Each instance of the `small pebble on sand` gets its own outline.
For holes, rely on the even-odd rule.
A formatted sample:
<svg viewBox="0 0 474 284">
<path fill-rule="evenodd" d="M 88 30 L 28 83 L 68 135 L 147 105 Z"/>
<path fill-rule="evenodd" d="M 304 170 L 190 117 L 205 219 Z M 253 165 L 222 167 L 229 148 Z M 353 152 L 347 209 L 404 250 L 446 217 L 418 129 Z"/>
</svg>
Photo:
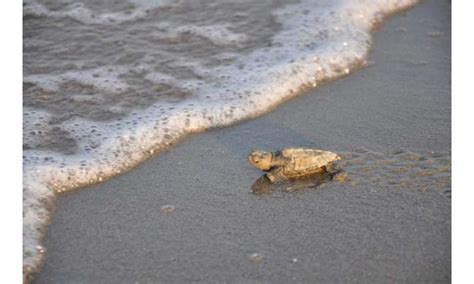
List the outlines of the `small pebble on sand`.
<svg viewBox="0 0 474 284">
<path fill-rule="evenodd" d="M 160 210 L 163 213 L 169 214 L 174 212 L 175 211 L 175 207 L 172 205 L 165 205 L 161 207 Z"/>
<path fill-rule="evenodd" d="M 254 253 L 249 256 L 249 260 L 250 260 L 255 263 L 259 263 L 263 261 L 263 256 L 257 253 Z"/>
</svg>

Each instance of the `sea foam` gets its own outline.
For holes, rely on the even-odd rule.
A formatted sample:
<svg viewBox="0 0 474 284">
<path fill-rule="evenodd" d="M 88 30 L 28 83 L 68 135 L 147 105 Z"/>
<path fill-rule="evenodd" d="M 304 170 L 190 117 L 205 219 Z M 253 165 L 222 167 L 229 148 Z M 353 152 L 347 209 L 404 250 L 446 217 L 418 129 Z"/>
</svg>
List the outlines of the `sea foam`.
<svg viewBox="0 0 474 284">
<path fill-rule="evenodd" d="M 24 266 L 26 275 L 38 270 L 45 253 L 41 241 L 51 216 L 54 200 L 58 194 L 108 179 L 127 170 L 191 133 L 232 124 L 245 119 L 256 117 L 300 93 L 303 89 L 317 86 L 323 82 L 341 77 L 364 65 L 371 43 L 370 31 L 388 15 L 415 4 L 416 0 L 393 0 L 363 1 L 359 0 L 291 1 L 287 4 L 276 1 L 147 1 L 115 1 L 113 5 L 76 1 L 29 1 L 24 1 L 24 182 L 23 187 L 24 209 Z"/>
</svg>

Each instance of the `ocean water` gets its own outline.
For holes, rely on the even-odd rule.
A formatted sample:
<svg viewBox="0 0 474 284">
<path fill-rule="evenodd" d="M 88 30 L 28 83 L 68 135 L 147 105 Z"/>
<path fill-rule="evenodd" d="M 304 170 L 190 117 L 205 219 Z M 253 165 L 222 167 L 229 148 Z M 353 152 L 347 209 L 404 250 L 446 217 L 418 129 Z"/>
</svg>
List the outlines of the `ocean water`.
<svg viewBox="0 0 474 284">
<path fill-rule="evenodd" d="M 348 74 L 365 64 L 371 44 L 371 31 L 390 14 L 414 5 L 416 0 L 364 0 L 212 1 L 174 1 L 116 0 L 110 1 L 24 0 L 23 55 L 24 65 L 23 150 L 24 178 L 23 182 L 24 268 L 26 273 L 37 271 L 46 253 L 41 241 L 52 213 L 57 194 L 102 181 L 127 170 L 149 157 L 160 152 L 190 133 L 227 125 L 258 116 L 307 89 Z"/>
</svg>

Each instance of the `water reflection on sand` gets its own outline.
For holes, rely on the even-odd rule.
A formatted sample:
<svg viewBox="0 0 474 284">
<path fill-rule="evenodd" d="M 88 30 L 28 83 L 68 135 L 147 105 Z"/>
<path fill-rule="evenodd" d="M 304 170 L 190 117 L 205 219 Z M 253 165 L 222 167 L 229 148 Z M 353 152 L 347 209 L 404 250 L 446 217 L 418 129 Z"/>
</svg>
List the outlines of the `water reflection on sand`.
<svg viewBox="0 0 474 284">
<path fill-rule="evenodd" d="M 264 175 L 259 178 L 255 181 L 251 187 L 251 192 L 258 195 L 271 194 L 275 192 L 285 192 L 287 193 L 301 191 L 305 189 L 315 189 L 320 186 L 327 182 L 332 180 L 335 176 L 341 172 L 336 173 L 332 173 L 314 174 L 302 177 L 297 178 L 293 178 L 283 181 L 276 183 L 271 183 L 269 179 Z"/>
</svg>

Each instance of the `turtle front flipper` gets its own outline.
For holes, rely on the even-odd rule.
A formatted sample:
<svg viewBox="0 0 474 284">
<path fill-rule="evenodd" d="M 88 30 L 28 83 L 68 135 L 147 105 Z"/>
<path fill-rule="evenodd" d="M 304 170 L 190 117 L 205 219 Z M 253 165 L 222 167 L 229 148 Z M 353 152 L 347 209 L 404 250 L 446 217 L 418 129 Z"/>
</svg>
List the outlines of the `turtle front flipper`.
<svg viewBox="0 0 474 284">
<path fill-rule="evenodd" d="M 334 163 L 327 163 L 329 164 L 324 167 L 324 168 L 327 173 L 332 174 L 336 174 L 342 170 L 340 166 Z"/>
<path fill-rule="evenodd" d="M 271 169 L 265 174 L 265 175 L 271 183 L 276 183 L 284 181 L 288 179 L 283 173 L 283 171 L 281 167 L 275 167 Z"/>
</svg>

